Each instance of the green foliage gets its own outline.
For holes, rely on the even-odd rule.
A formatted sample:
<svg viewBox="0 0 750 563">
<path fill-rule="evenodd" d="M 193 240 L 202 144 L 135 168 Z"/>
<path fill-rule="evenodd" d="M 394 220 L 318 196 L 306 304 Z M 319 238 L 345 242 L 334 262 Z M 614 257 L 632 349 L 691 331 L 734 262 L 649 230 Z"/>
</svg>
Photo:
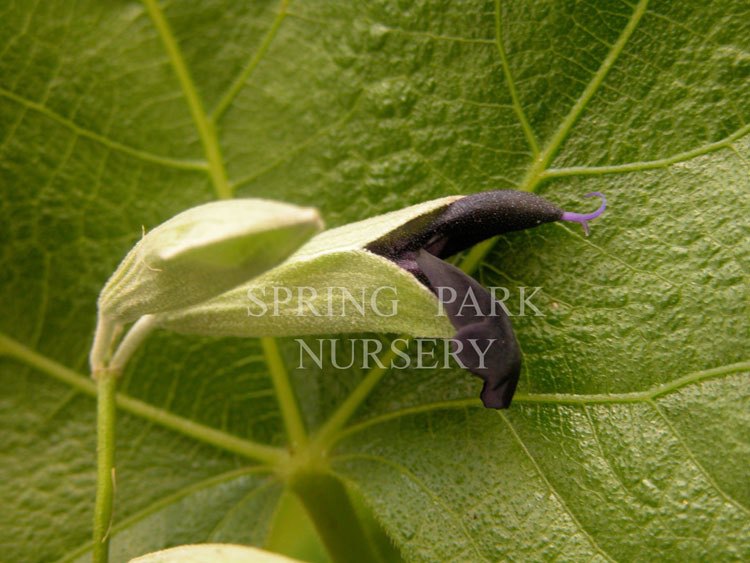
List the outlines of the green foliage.
<svg viewBox="0 0 750 563">
<path fill-rule="evenodd" d="M 372 513 L 406 560 L 750 560 L 750 436 L 747 279 L 750 137 L 750 21 L 743 1 L 665 3 L 569 2 L 220 2 L 118 3 L 90 1 L 6 2 L 0 32 L 0 236 L 3 268 L 0 272 L 0 429 L 0 542 L 7 561 L 88 558 L 94 487 L 94 386 L 85 376 L 99 290 L 146 226 L 147 230 L 185 209 L 221 196 L 264 197 L 319 208 L 328 225 L 336 226 L 437 197 L 507 187 L 535 191 L 567 209 L 579 209 L 584 192 L 605 191 L 611 206 L 587 240 L 575 229 L 558 223 L 504 237 L 468 256 L 484 285 L 543 287 L 537 303 L 546 316 L 513 319 L 525 360 L 519 392 L 509 412 L 482 409 L 476 379 L 463 371 L 300 370 L 293 340 L 200 338 L 157 332 L 132 359 L 120 386 L 113 561 L 174 545 L 201 541 L 265 545 L 285 524 L 278 509 L 293 471 L 319 469 L 339 477 Z M 375 537 L 379 531 L 363 517 L 363 532 Z"/>
</svg>

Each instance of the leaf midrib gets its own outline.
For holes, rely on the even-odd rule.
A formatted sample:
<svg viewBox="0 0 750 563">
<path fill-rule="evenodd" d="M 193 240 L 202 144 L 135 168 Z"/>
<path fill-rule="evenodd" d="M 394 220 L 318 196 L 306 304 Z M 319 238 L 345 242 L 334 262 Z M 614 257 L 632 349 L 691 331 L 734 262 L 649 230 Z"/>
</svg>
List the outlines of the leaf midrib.
<svg viewBox="0 0 750 563">
<path fill-rule="evenodd" d="M 658 385 L 644 391 L 607 394 L 569 394 L 525 393 L 519 392 L 514 395 L 513 402 L 518 403 L 565 405 L 619 404 L 636 403 L 645 403 L 681 390 L 686 387 L 702 383 L 709 380 L 716 379 L 744 372 L 750 372 L 750 360 L 693 372 L 667 383 Z M 429 403 L 397 410 L 367 419 L 361 422 L 349 426 L 338 434 L 339 440 L 366 429 L 399 418 L 443 409 L 484 408 L 478 397 L 470 399 L 459 399 Z"/>
</svg>

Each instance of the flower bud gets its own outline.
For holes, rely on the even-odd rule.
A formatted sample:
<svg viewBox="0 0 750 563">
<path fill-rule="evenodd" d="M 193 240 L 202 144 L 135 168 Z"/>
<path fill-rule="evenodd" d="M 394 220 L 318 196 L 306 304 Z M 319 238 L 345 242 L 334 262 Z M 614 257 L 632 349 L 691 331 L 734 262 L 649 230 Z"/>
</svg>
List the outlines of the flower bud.
<svg viewBox="0 0 750 563">
<path fill-rule="evenodd" d="M 145 234 L 126 256 L 106 284 L 100 295 L 98 305 L 101 316 L 121 324 L 133 321 L 144 315 L 171 311 L 200 303 L 258 275 L 282 262 L 300 246 L 324 226 L 317 210 L 263 199 L 232 199 L 200 205 L 179 214 Z"/>
<path fill-rule="evenodd" d="M 484 380 L 480 398 L 488 408 L 509 408 L 518 381 L 521 367 L 521 352 L 505 309 L 497 308 L 489 291 L 464 272 L 443 260 L 487 238 L 556 221 L 580 222 L 588 236 L 588 222 L 601 216 L 607 205 L 602 193 L 587 194 L 602 199 L 599 209 L 587 214 L 568 212 L 534 194 L 510 190 L 499 190 L 433 200 L 318 234 L 281 265 L 200 305 L 161 316 L 159 326 L 180 332 L 232 336 L 289 336 L 310 334 L 360 332 L 400 333 L 412 336 L 450 338 L 454 354 L 464 368 Z M 396 300 L 392 314 L 382 314 L 379 289 L 389 289 Z M 346 291 L 348 295 L 363 296 L 361 307 L 352 315 L 347 299 L 333 294 L 330 289 Z M 445 293 L 452 297 L 443 303 Z"/>
<path fill-rule="evenodd" d="M 209 561 L 215 563 L 302 563 L 298 560 L 289 558 L 279 554 L 244 545 L 207 543 L 205 544 L 183 545 L 154 552 L 132 559 L 130 563 L 195 563 Z"/>
</svg>

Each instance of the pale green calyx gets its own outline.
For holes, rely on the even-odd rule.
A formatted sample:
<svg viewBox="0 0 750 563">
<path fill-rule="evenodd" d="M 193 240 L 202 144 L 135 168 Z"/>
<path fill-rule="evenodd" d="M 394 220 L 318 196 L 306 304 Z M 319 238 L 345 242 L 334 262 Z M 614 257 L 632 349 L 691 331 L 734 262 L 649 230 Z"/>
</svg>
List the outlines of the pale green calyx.
<svg viewBox="0 0 750 563">
<path fill-rule="evenodd" d="M 158 321 L 159 326 L 179 332 L 223 336 L 285 336 L 345 332 L 378 332 L 406 334 L 427 337 L 450 337 L 456 332 L 447 317 L 439 313 L 438 301 L 433 293 L 415 277 L 391 261 L 365 249 L 368 244 L 384 236 L 408 222 L 440 211 L 462 196 L 455 196 L 430 201 L 323 232 L 314 237 L 280 265 L 214 298 L 193 307 L 160 315 Z"/>
<path fill-rule="evenodd" d="M 324 226 L 317 210 L 263 199 L 232 199 L 200 205 L 179 214 L 145 234 L 122 261 L 101 292 L 98 303 L 100 316 L 118 324 L 131 322 L 147 314 L 156 314 L 191 306 L 211 298 L 279 264 Z"/>
<path fill-rule="evenodd" d="M 223 544 L 196 544 L 192 545 L 183 545 L 155 552 L 132 559 L 130 563 L 302 563 L 297 560 L 253 547 L 243 545 Z"/>
</svg>

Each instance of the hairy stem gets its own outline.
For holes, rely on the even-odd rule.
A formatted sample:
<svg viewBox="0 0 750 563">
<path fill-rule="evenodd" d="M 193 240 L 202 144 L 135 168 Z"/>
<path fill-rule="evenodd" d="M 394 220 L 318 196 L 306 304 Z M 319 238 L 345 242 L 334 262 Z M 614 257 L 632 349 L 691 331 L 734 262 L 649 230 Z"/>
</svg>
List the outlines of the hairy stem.
<svg viewBox="0 0 750 563">
<path fill-rule="evenodd" d="M 109 365 L 109 369 L 121 372 L 132 355 L 154 328 L 156 319 L 155 315 L 144 315 L 134 324 L 120 342 L 115 352 Z"/>
<path fill-rule="evenodd" d="M 112 519 L 114 488 L 115 421 L 116 417 L 115 398 L 115 392 L 118 376 L 116 372 L 109 370 L 101 370 L 94 373 L 97 384 L 97 478 L 95 512 L 94 512 L 93 559 L 95 563 L 107 563 L 109 556 L 109 536 Z"/>
<path fill-rule="evenodd" d="M 89 357 L 92 373 L 102 369 L 108 362 L 112 346 L 118 334 L 118 325 L 113 321 L 100 313 L 97 320 L 96 328 L 93 342 Z"/>
</svg>

